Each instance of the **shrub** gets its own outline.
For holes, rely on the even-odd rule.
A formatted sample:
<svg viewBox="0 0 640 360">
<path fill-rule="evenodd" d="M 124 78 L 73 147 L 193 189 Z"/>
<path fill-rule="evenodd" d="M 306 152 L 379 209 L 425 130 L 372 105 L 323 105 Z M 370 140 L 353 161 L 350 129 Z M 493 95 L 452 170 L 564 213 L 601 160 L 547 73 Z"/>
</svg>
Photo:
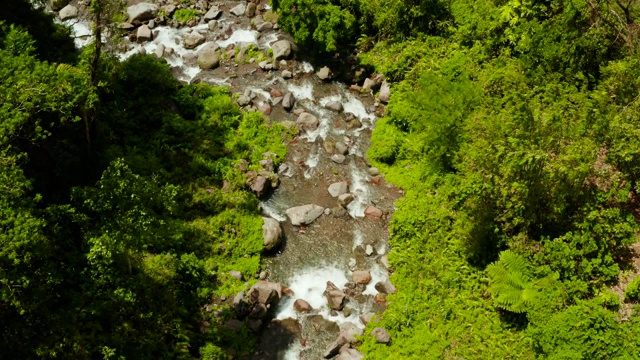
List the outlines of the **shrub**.
<svg viewBox="0 0 640 360">
<path fill-rule="evenodd" d="M 636 277 L 627 287 L 625 291 L 625 298 L 630 301 L 636 301 L 640 300 L 640 277 Z"/>
</svg>

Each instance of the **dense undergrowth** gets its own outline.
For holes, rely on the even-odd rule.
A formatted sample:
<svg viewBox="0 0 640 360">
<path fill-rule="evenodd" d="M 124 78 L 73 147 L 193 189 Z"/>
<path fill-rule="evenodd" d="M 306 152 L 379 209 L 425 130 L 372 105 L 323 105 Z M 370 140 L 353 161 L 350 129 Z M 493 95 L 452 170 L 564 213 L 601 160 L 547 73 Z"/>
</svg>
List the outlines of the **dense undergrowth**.
<svg viewBox="0 0 640 360">
<path fill-rule="evenodd" d="M 283 27 L 293 32 L 296 38 L 324 51 L 347 48 L 358 52 L 361 63 L 373 66 L 394 83 L 386 116 L 377 123 L 368 157 L 385 175 L 387 179 L 407 191 L 392 219 L 390 260 L 398 293 L 388 297 L 389 308 L 370 328 L 383 326 L 392 333 L 391 345 L 381 345 L 365 335 L 362 349 L 370 359 L 443 358 L 488 359 L 507 358 L 592 359 L 639 359 L 640 321 L 637 312 L 637 280 L 630 283 L 625 294 L 612 292 L 613 285 L 637 272 L 629 246 L 638 241 L 638 152 L 640 75 L 637 58 L 638 10 L 636 2 L 592 1 L 410 1 L 406 2 L 332 1 L 274 0 L 280 9 Z M 314 9 L 315 16 L 306 16 L 302 8 Z"/>
<path fill-rule="evenodd" d="M 222 323 L 232 316 L 226 309 L 223 317 L 213 317 L 212 300 L 238 293 L 246 284 L 228 275 L 230 270 L 240 271 L 250 284 L 260 269 L 260 257 L 263 246 L 262 225 L 257 197 L 248 190 L 244 174 L 238 166 L 243 158 L 250 168 L 257 168 L 264 152 L 274 153 L 276 164 L 284 158 L 289 131 L 277 124 L 267 124 L 260 113 L 241 113 L 227 89 L 203 85 L 183 85 L 174 79 L 167 63 L 152 56 L 135 55 L 123 62 L 103 54 L 97 87 L 92 85 L 89 76 L 90 47 L 80 54 L 52 51 L 63 29 L 51 22 L 53 41 L 42 34 L 34 41 L 29 33 L 7 18 L 0 25 L 0 288 L 0 358 L 40 359 L 55 358 L 71 359 L 226 358 L 230 348 L 240 353 L 252 351 L 254 337 L 245 330 L 237 332 L 223 330 Z M 31 10 L 30 16 L 52 22 L 44 13 Z"/>
</svg>

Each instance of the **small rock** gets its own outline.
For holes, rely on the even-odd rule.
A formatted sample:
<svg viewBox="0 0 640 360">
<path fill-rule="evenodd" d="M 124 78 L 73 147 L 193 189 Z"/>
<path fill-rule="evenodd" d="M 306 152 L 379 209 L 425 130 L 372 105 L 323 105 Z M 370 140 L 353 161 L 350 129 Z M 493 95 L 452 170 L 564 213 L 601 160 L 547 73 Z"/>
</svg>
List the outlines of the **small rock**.
<svg viewBox="0 0 640 360">
<path fill-rule="evenodd" d="M 304 205 L 290 208 L 285 211 L 286 215 L 290 218 L 291 222 L 294 226 L 307 225 L 311 223 L 324 213 L 324 208 L 320 206 L 311 204 Z"/>
<path fill-rule="evenodd" d="M 244 14 L 246 9 L 245 5 L 243 4 L 239 4 L 230 10 L 230 14 L 231 13 L 236 16 L 240 16 Z"/>
<path fill-rule="evenodd" d="M 232 277 L 238 280 L 242 281 L 243 279 L 243 274 L 238 271 L 230 271 L 229 274 Z"/>
<path fill-rule="evenodd" d="M 214 6 L 210 8 L 204 16 L 203 18 L 205 22 L 210 22 L 210 20 L 215 20 L 219 18 L 222 13 L 217 6 Z"/>
<path fill-rule="evenodd" d="M 348 191 L 348 183 L 345 181 L 341 182 L 337 182 L 332 184 L 328 187 L 328 191 L 332 197 L 337 197 L 341 195 L 346 194 Z"/>
<path fill-rule="evenodd" d="M 390 87 L 386 80 L 382 82 L 382 84 L 380 90 L 379 98 L 381 102 L 386 103 L 388 103 L 390 98 Z"/>
<path fill-rule="evenodd" d="M 281 74 L 281 76 L 285 79 L 291 79 L 292 77 L 293 76 L 291 71 L 287 70 L 283 70 Z"/>
<path fill-rule="evenodd" d="M 204 51 L 201 51 L 198 57 L 197 61 L 200 68 L 204 70 L 208 70 L 216 68 L 219 66 L 220 58 L 220 52 L 212 50 L 208 50 Z"/>
<path fill-rule="evenodd" d="M 343 107 L 342 103 L 339 101 L 329 101 L 325 106 L 326 109 L 337 112 L 342 112 L 344 108 Z"/>
<path fill-rule="evenodd" d="M 331 209 L 329 208 L 325 208 L 324 213 L 325 216 L 327 216 L 331 215 Z"/>
<path fill-rule="evenodd" d="M 290 111 L 293 107 L 295 104 L 295 98 L 293 94 L 292 93 L 288 93 L 286 94 L 285 94 L 282 101 L 282 105 L 285 110 Z"/>
<path fill-rule="evenodd" d="M 161 58 L 164 56 L 165 49 L 165 45 L 163 44 L 159 44 L 156 48 L 156 49 L 154 53 L 156 57 Z"/>
<path fill-rule="evenodd" d="M 215 31 L 218 27 L 218 21 L 216 20 L 212 20 L 208 21 L 208 27 L 209 31 Z"/>
<path fill-rule="evenodd" d="M 366 217 L 375 218 L 381 218 L 383 214 L 381 210 L 378 208 L 372 205 L 365 209 L 365 215 Z"/>
<path fill-rule="evenodd" d="M 273 89 L 270 92 L 270 96 L 271 94 L 272 98 L 283 97 L 283 92 L 278 89 Z"/>
<path fill-rule="evenodd" d="M 313 309 L 310 304 L 306 301 L 302 299 L 298 299 L 293 303 L 294 309 L 298 312 L 303 313 L 307 313 L 312 311 Z"/>
<path fill-rule="evenodd" d="M 326 289 L 324 293 L 328 301 L 330 309 L 341 311 L 343 308 L 346 295 L 330 281 L 328 280 Z"/>
<path fill-rule="evenodd" d="M 359 360 L 364 359 L 365 355 L 357 350 L 352 348 L 344 347 L 342 347 L 339 354 L 335 359 L 336 360 Z"/>
<path fill-rule="evenodd" d="M 147 25 L 143 25 L 138 28 L 137 33 L 137 42 L 142 42 L 151 41 L 152 39 L 152 35 L 151 31 Z"/>
<path fill-rule="evenodd" d="M 255 332 L 259 332 L 262 326 L 262 320 L 258 319 L 250 319 L 248 320 L 247 321 L 247 327 L 253 331 Z"/>
<path fill-rule="evenodd" d="M 332 208 L 332 213 L 335 218 L 340 218 L 345 216 L 348 214 L 347 211 L 343 208 L 339 206 L 338 207 Z"/>
<path fill-rule="evenodd" d="M 161 10 L 164 10 L 166 17 L 171 18 L 176 10 L 177 10 L 176 6 L 172 4 L 167 5 L 161 6 Z"/>
<path fill-rule="evenodd" d="M 155 17 L 158 10 L 159 9 L 157 5 L 150 3 L 143 3 L 145 2 L 128 7 L 127 9 L 127 13 L 129 17 L 129 23 L 136 24 L 140 24 L 145 21 L 153 19 Z"/>
<path fill-rule="evenodd" d="M 337 142 L 335 146 L 336 152 L 339 154 L 345 155 L 348 154 L 348 146 L 342 142 Z"/>
<path fill-rule="evenodd" d="M 374 252 L 374 250 L 372 246 L 373 245 L 367 244 L 365 248 L 365 252 L 367 256 L 371 256 Z"/>
<path fill-rule="evenodd" d="M 349 269 L 354 269 L 356 267 L 357 263 L 356 259 L 354 258 L 350 258 L 348 264 Z"/>
<path fill-rule="evenodd" d="M 387 270 L 391 270 L 391 267 L 389 262 L 388 257 L 387 255 L 384 255 L 379 258 L 379 261 Z"/>
<path fill-rule="evenodd" d="M 338 196 L 338 205 L 344 208 L 346 208 L 354 199 L 355 201 L 355 197 L 353 194 L 349 193 L 344 193 Z"/>
<path fill-rule="evenodd" d="M 223 294 L 220 296 L 220 300 L 224 302 L 225 300 L 226 302 L 227 296 L 224 294 Z"/>
<path fill-rule="evenodd" d="M 368 169 L 368 171 L 369 175 L 374 176 L 375 176 L 379 175 L 379 171 L 378 168 L 374 167 L 372 167 Z"/>
<path fill-rule="evenodd" d="M 263 103 L 258 106 L 258 110 L 264 115 L 267 116 L 271 114 L 272 109 L 269 103 L 264 102 L 266 103 Z"/>
<path fill-rule="evenodd" d="M 379 327 L 372 330 L 371 335 L 373 337 L 376 339 L 376 342 L 386 344 L 390 342 L 391 338 L 387 331 L 383 328 Z"/>
<path fill-rule="evenodd" d="M 257 31 L 262 32 L 270 30 L 272 30 L 274 26 L 273 25 L 271 22 L 261 22 L 256 28 Z"/>
<path fill-rule="evenodd" d="M 223 329 L 235 331 L 241 329 L 243 326 L 243 322 L 239 320 L 235 319 L 233 319 L 228 321 L 223 325 Z"/>
<path fill-rule="evenodd" d="M 383 294 L 393 294 L 397 291 L 396 290 L 395 286 L 393 285 L 388 281 L 381 281 L 375 284 L 375 289 L 379 292 Z"/>
<path fill-rule="evenodd" d="M 155 23 L 155 19 L 154 21 L 153 19 L 149 21 L 148 24 L 147 24 L 150 29 L 154 29 L 156 25 Z"/>
<path fill-rule="evenodd" d="M 369 271 L 360 270 L 358 271 L 353 271 L 352 276 L 353 281 L 358 284 L 368 284 L 372 279 L 372 277 Z"/>
<path fill-rule="evenodd" d="M 331 157 L 331 160 L 335 162 L 335 163 L 342 164 L 345 160 L 346 159 L 345 155 L 340 154 L 336 154 Z"/>
<path fill-rule="evenodd" d="M 281 40 L 272 44 L 271 46 L 273 53 L 273 57 L 275 60 L 279 60 L 288 58 L 291 54 L 291 43 L 287 40 Z"/>
<path fill-rule="evenodd" d="M 329 68 L 325 66 L 324 66 L 316 73 L 317 77 L 321 80 L 326 81 L 331 79 L 331 72 Z"/>
<path fill-rule="evenodd" d="M 204 36 L 197 32 L 192 32 L 191 34 L 187 35 L 184 39 L 183 44 L 186 50 L 187 49 L 193 49 L 205 42 L 206 38 Z"/>
<path fill-rule="evenodd" d="M 238 105 L 242 107 L 245 106 L 249 105 L 251 103 L 251 99 L 247 96 L 246 95 L 242 95 L 238 97 L 237 100 Z"/>
<path fill-rule="evenodd" d="M 59 15 L 60 20 L 64 21 L 67 20 L 75 18 L 78 16 L 78 12 L 77 8 L 71 5 L 66 5 L 65 7 L 60 10 Z"/>
<path fill-rule="evenodd" d="M 361 322 L 366 325 L 367 324 L 369 323 L 375 314 L 371 312 L 367 312 L 369 313 L 362 314 L 360 317 Z"/>
<path fill-rule="evenodd" d="M 259 278 L 260 280 L 264 280 L 268 277 L 268 273 L 265 271 L 261 271 L 259 275 Z"/>
<path fill-rule="evenodd" d="M 319 124 L 319 120 L 314 115 L 307 113 L 304 113 L 300 114 L 296 122 L 296 124 L 300 129 L 305 130 L 312 130 L 310 131 L 317 129 L 317 128 Z"/>
</svg>

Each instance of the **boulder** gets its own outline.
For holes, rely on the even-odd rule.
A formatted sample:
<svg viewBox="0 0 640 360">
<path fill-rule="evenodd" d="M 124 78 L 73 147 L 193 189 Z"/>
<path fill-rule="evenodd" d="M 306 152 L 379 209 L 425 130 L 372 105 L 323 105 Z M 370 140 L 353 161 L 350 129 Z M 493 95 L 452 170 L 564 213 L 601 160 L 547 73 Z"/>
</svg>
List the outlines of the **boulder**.
<svg viewBox="0 0 640 360">
<path fill-rule="evenodd" d="M 335 163 L 342 164 L 346 159 L 345 155 L 340 154 L 336 154 L 331 157 L 331 160 L 335 162 Z"/>
<path fill-rule="evenodd" d="M 290 219 L 292 224 L 296 226 L 307 225 L 311 223 L 320 216 L 321 216 L 324 211 L 323 207 L 313 204 L 304 205 L 287 209 L 285 213 Z"/>
<path fill-rule="evenodd" d="M 297 125 L 299 129 L 306 130 L 312 130 L 310 131 L 317 129 L 319 125 L 319 121 L 316 116 L 313 115 L 305 112 L 300 114 L 296 122 L 296 126 Z"/>
<path fill-rule="evenodd" d="M 383 214 L 381 210 L 378 208 L 372 205 L 366 208 L 364 213 L 366 217 L 375 218 L 381 218 Z"/>
<path fill-rule="evenodd" d="M 192 32 L 184 38 L 183 43 L 184 47 L 187 49 L 193 49 L 204 43 L 206 39 L 203 35 L 197 32 Z"/>
<path fill-rule="evenodd" d="M 272 218 L 263 217 L 263 224 L 262 228 L 263 232 L 263 245 L 266 250 L 271 250 L 277 246 L 281 243 L 282 231 L 281 227 L 278 221 Z"/>
<path fill-rule="evenodd" d="M 344 108 L 343 107 L 342 103 L 339 101 L 329 101 L 324 107 L 329 110 L 337 112 L 342 112 Z"/>
<path fill-rule="evenodd" d="M 271 47 L 273 52 L 273 56 L 275 60 L 287 59 L 291 54 L 291 43 L 287 40 L 281 40 L 272 44 Z"/>
<path fill-rule="evenodd" d="M 209 31 L 215 31 L 218 27 L 218 21 L 216 20 L 212 20 L 208 21 L 208 27 Z"/>
<path fill-rule="evenodd" d="M 289 111 L 294 107 L 295 103 L 295 98 L 293 94 L 292 93 L 288 93 L 286 94 L 285 94 L 282 100 L 282 105 L 285 110 Z"/>
<path fill-rule="evenodd" d="M 51 9 L 55 11 L 61 10 L 62 9 L 69 4 L 70 0 L 51 0 L 50 3 Z"/>
<path fill-rule="evenodd" d="M 138 42 L 144 42 L 151 41 L 152 39 L 152 33 L 150 28 L 146 25 L 141 25 L 137 30 L 137 35 L 136 33 L 137 41 Z"/>
<path fill-rule="evenodd" d="M 240 16 L 244 14 L 246 9 L 246 6 L 243 4 L 239 4 L 230 10 L 230 14 L 231 13 L 236 16 Z"/>
<path fill-rule="evenodd" d="M 129 23 L 134 24 L 140 24 L 145 21 L 153 19 L 158 11 L 159 7 L 157 5 L 150 3 L 143 3 L 145 2 L 128 7 L 127 9 L 127 13 L 129 17 Z"/>
<path fill-rule="evenodd" d="M 60 20 L 64 21 L 67 20 L 75 18 L 78 16 L 78 12 L 77 8 L 72 5 L 68 5 L 66 6 L 60 10 L 59 15 Z"/>
<path fill-rule="evenodd" d="M 379 262 L 388 270 L 391 270 L 391 266 L 389 262 L 388 257 L 387 255 L 384 255 L 379 258 Z"/>
<path fill-rule="evenodd" d="M 328 67 L 324 66 L 316 73 L 317 77 L 321 80 L 326 81 L 330 80 L 332 76 L 331 73 L 330 69 Z"/>
<path fill-rule="evenodd" d="M 219 66 L 220 56 L 220 52 L 213 50 L 209 50 L 205 51 L 200 51 L 197 61 L 200 68 L 204 70 L 208 70 L 216 68 Z"/>
<path fill-rule="evenodd" d="M 310 304 L 306 301 L 302 299 L 298 299 L 294 302 L 293 306 L 296 311 L 302 313 L 307 313 L 312 311 L 313 309 Z"/>
<path fill-rule="evenodd" d="M 262 280 L 253 285 L 248 292 L 249 296 L 249 301 L 252 305 L 258 303 L 266 306 L 269 305 L 274 306 L 278 303 L 282 296 L 282 286 L 279 284 Z"/>
<path fill-rule="evenodd" d="M 256 12 L 257 5 L 255 3 L 251 2 L 246 5 L 245 14 L 245 16 L 251 18 L 255 16 Z"/>
<path fill-rule="evenodd" d="M 324 358 L 328 359 L 333 357 L 339 353 L 340 349 L 348 343 L 348 341 L 345 337 L 341 336 L 338 336 L 338 338 L 332 342 L 328 344 L 323 355 Z"/>
<path fill-rule="evenodd" d="M 388 281 L 381 281 L 375 284 L 375 289 L 379 292 L 383 294 L 393 294 L 397 291 L 396 290 L 395 286 Z"/>
<path fill-rule="evenodd" d="M 353 194 L 349 193 L 344 193 L 338 196 L 338 205 L 344 208 L 346 208 L 351 202 L 355 200 L 355 196 Z"/>
<path fill-rule="evenodd" d="M 348 183 L 345 181 L 341 182 L 337 182 L 332 184 L 328 187 L 328 191 L 332 197 L 337 197 L 341 195 L 346 194 L 348 191 Z"/>
<path fill-rule="evenodd" d="M 215 20 L 219 18 L 222 13 L 217 6 L 214 6 L 210 8 L 204 16 L 204 18 L 203 18 L 205 22 L 209 22 L 211 20 Z"/>
<path fill-rule="evenodd" d="M 253 182 L 252 182 L 250 187 L 253 192 L 254 192 L 260 197 L 266 194 L 266 193 L 270 188 L 271 183 L 267 177 L 265 176 L 257 176 Z"/>
<path fill-rule="evenodd" d="M 375 314 L 371 312 L 367 312 L 369 313 L 361 314 L 359 318 L 364 325 L 368 324 L 372 319 Z"/>
<path fill-rule="evenodd" d="M 249 319 L 247 322 L 247 327 L 255 332 L 259 332 L 262 326 L 262 320 L 258 319 Z"/>
<path fill-rule="evenodd" d="M 353 271 L 352 276 L 353 281 L 357 284 L 368 284 L 372 279 L 372 277 L 369 271 L 364 271 L 361 270 L 357 271 Z"/>
<path fill-rule="evenodd" d="M 255 303 L 252 307 L 250 312 L 248 316 L 253 319 L 260 319 L 264 318 L 267 314 L 268 310 L 267 306 L 261 303 Z"/>
<path fill-rule="evenodd" d="M 364 359 L 365 355 L 357 350 L 352 348 L 346 347 L 342 347 L 339 354 L 335 359 L 336 360 L 359 360 Z"/>
<path fill-rule="evenodd" d="M 330 281 L 328 281 L 324 294 L 327 298 L 330 309 L 339 311 L 343 309 L 344 305 L 344 301 L 346 297 L 345 293 L 338 288 Z"/>
<path fill-rule="evenodd" d="M 380 90 L 379 98 L 381 102 L 386 103 L 388 103 L 390 98 L 390 87 L 387 81 L 386 80 L 382 82 L 382 84 Z"/>
<path fill-rule="evenodd" d="M 273 23 L 269 22 L 261 22 L 256 28 L 257 31 L 262 32 L 270 30 L 272 30 L 274 26 L 273 27 Z"/>
<path fill-rule="evenodd" d="M 391 338 L 387 331 L 383 328 L 379 327 L 372 329 L 371 336 L 375 338 L 377 343 L 387 344 L 390 342 Z"/>
</svg>

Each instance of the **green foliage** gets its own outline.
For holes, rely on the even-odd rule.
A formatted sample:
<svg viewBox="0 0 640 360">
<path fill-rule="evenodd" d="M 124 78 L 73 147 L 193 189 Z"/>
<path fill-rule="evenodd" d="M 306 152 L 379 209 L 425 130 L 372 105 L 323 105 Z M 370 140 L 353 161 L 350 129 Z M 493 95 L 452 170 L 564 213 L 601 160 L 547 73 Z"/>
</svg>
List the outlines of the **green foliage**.
<svg viewBox="0 0 640 360">
<path fill-rule="evenodd" d="M 625 299 L 626 299 L 630 301 L 639 301 L 640 299 L 640 277 L 635 277 L 632 282 L 628 284 L 626 289 L 625 292 Z"/>
<path fill-rule="evenodd" d="M 533 286 L 533 281 L 529 267 L 524 257 L 508 250 L 500 253 L 500 260 L 488 266 L 486 270 L 490 278 L 490 285 L 488 289 L 489 293 L 493 296 L 494 300 L 498 306 L 507 310 L 517 313 L 526 312 L 528 307 L 536 300 L 536 291 Z"/>
<path fill-rule="evenodd" d="M 182 8 L 184 9 L 179 9 L 174 12 L 173 18 L 180 22 L 184 22 L 184 23 L 188 22 L 192 20 L 196 20 L 199 15 L 200 17 L 201 13 L 201 12 L 197 10 L 188 8 Z"/>
</svg>

